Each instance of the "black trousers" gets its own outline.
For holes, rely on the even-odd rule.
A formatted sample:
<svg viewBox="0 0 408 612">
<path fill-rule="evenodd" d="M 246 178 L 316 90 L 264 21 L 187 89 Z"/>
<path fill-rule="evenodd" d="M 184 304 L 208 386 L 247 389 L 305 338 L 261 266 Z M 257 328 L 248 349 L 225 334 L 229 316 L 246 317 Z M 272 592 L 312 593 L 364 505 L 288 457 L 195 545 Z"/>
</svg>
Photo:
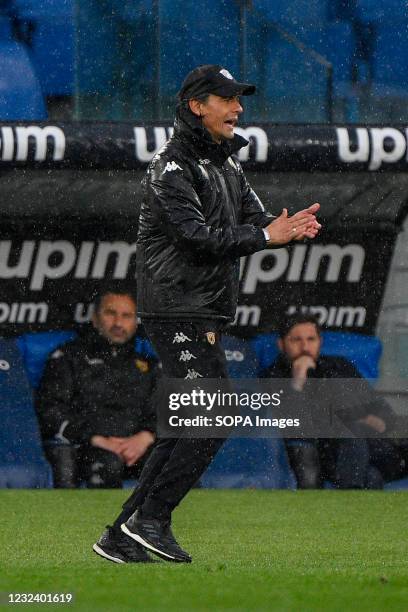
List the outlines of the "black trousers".
<svg viewBox="0 0 408 612">
<path fill-rule="evenodd" d="M 159 439 L 153 448 L 141 474 L 138 486 L 123 506 L 123 511 L 114 523 L 116 529 L 138 509 L 144 517 L 153 518 L 166 521 L 170 519 L 171 513 L 197 481 L 209 465 L 225 439 L 181 439 Z M 171 378 L 189 379 L 202 378 L 228 378 L 225 354 L 220 342 L 220 334 L 221 326 L 215 321 L 180 322 L 172 321 L 156 321 L 144 320 L 144 327 L 162 362 L 164 376 Z"/>
<path fill-rule="evenodd" d="M 83 481 L 87 488 L 122 488 L 124 479 L 138 479 L 150 451 L 145 454 L 134 466 L 127 467 L 117 455 L 109 451 L 88 445 L 78 446 L 67 444 L 46 444 L 44 448 L 46 457 L 52 468 L 54 488 L 78 488 Z"/>
<path fill-rule="evenodd" d="M 338 489 L 383 489 L 384 481 L 399 477 L 399 466 L 400 462 L 395 455 L 391 441 L 379 439 L 351 438 L 349 439 L 319 439 L 300 442 L 292 441 L 286 441 L 289 460 L 297 481 L 298 488 L 309 489 L 322 488 L 324 480 L 330 480 Z"/>
<path fill-rule="evenodd" d="M 286 440 L 286 445 L 291 466 L 294 472 L 299 488 L 321 488 L 325 479 L 332 481 L 337 488 L 374 489 L 382 489 L 385 483 L 404 477 L 408 474 L 408 441 L 404 439 L 376 438 L 369 437 L 372 432 L 365 424 L 355 423 L 353 427 L 356 438 L 342 439 Z"/>
</svg>

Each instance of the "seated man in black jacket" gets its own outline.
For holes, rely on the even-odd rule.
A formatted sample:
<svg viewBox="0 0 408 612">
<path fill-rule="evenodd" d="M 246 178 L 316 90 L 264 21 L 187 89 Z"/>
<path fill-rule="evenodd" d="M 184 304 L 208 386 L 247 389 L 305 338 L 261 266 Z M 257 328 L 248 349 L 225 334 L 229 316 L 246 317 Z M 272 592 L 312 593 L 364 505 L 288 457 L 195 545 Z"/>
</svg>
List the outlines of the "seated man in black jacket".
<svg viewBox="0 0 408 612">
<path fill-rule="evenodd" d="M 122 478 L 133 474 L 140 466 L 140 460 L 155 440 L 155 411 L 152 405 L 152 395 L 156 382 L 157 372 L 154 362 L 145 356 L 136 353 L 134 341 L 137 327 L 136 302 L 130 293 L 115 290 L 102 292 L 97 298 L 91 326 L 83 336 L 58 348 L 49 357 L 36 399 L 36 406 L 46 454 L 54 472 L 54 483 L 56 487 L 68 488 L 77 487 L 80 479 L 85 480 L 89 488 L 117 488 L 122 486 Z"/>
<path fill-rule="evenodd" d="M 381 438 L 381 434 L 395 429 L 396 416 L 387 403 L 374 393 L 367 383 L 362 380 L 359 386 L 363 393 L 364 400 L 360 403 L 360 395 L 350 415 L 343 406 L 336 412 L 355 437 L 339 439 L 332 438 L 308 439 L 286 439 L 285 441 L 291 466 L 294 472 L 299 488 L 321 488 L 325 479 L 332 481 L 337 488 L 382 488 L 385 481 L 402 477 L 406 472 L 405 465 L 406 441 L 389 438 Z M 262 373 L 263 377 L 292 379 L 289 392 L 294 404 L 300 400 L 304 407 L 312 409 L 318 401 L 320 405 L 328 398 L 316 397 L 316 387 L 311 387 L 309 379 L 313 378 L 326 379 L 362 379 L 361 375 L 351 362 L 342 357 L 324 356 L 320 355 L 321 337 L 318 322 L 314 316 L 294 315 L 284 320 L 280 326 L 278 345 L 281 352 L 274 363 Z M 329 398 L 332 405 L 340 402 L 336 396 Z"/>
</svg>

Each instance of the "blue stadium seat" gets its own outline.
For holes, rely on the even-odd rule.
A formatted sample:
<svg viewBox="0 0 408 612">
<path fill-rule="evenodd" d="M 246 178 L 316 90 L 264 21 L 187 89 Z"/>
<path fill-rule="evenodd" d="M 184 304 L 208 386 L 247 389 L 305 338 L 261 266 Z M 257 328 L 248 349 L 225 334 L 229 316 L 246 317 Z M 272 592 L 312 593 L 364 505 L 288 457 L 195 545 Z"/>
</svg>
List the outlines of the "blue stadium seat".
<svg viewBox="0 0 408 612">
<path fill-rule="evenodd" d="M 386 483 L 384 487 L 385 490 L 389 490 L 393 491 L 398 490 L 407 490 L 408 488 L 408 478 L 403 478 L 398 480 L 397 480 Z"/>
<path fill-rule="evenodd" d="M 116 20 L 103 18 L 102 5 L 96 0 L 89 0 L 81 5 L 77 18 L 78 94 L 98 94 L 111 95 L 112 91 L 116 57 L 115 53 L 117 41 L 117 33 Z"/>
<path fill-rule="evenodd" d="M 269 22 L 262 23 L 251 15 L 248 21 L 248 79 L 259 84 L 259 93 L 255 100 L 250 100 L 250 107 L 258 105 L 258 111 L 265 120 L 273 120 L 291 122 L 303 121 L 307 116 L 309 122 L 323 122 L 327 120 L 327 68 L 316 60 L 311 53 L 301 50 L 292 41 L 288 39 Z M 334 75 L 335 95 L 340 83 L 350 78 L 350 67 L 354 44 L 351 26 L 345 23 L 333 24 L 303 22 L 299 21 L 282 25 L 300 43 L 304 44 L 312 50 L 322 55 L 334 64 Z"/>
<path fill-rule="evenodd" d="M 59 346 L 76 338 L 78 334 L 74 331 L 57 330 L 59 331 L 53 331 L 30 333 L 24 334 L 18 338 L 17 343 L 22 356 L 26 373 L 31 387 L 35 389 L 38 387 L 49 354 Z M 148 339 L 144 337 L 137 336 L 135 340 L 135 346 L 137 351 L 143 355 L 150 357 L 156 358 L 156 355 Z"/>
<path fill-rule="evenodd" d="M 408 76 L 408 65 L 407 61 L 408 53 L 408 19 L 395 24 L 385 23 L 378 23 L 376 26 L 376 39 L 373 57 L 374 85 L 375 93 L 386 95 L 400 95 L 407 98 Z"/>
<path fill-rule="evenodd" d="M 102 3 L 98 0 L 88 0 L 78 6 L 76 23 L 77 27 L 77 72 L 76 89 L 82 105 L 93 107 L 98 106 L 101 118 L 105 116 L 115 119 L 127 117 L 131 106 L 135 113 L 151 114 L 156 103 L 155 80 L 158 54 L 161 50 L 157 42 L 157 24 L 155 20 L 157 15 L 152 9 L 152 0 L 144 0 L 140 2 L 113 0 L 109 2 L 113 10 L 112 14 L 106 15 L 106 3 Z"/>
<path fill-rule="evenodd" d="M 214 460 L 200 480 L 201 486 L 205 488 L 238 488 L 291 489 L 296 488 L 296 481 L 289 467 L 285 448 L 282 439 L 229 438 L 216 456 Z"/>
<path fill-rule="evenodd" d="M 259 93 L 255 100 L 249 100 L 249 110 L 258 103 L 257 113 L 267 120 L 285 121 L 290 123 L 299 121 L 320 122 L 327 122 L 327 69 L 306 51 L 302 52 L 297 46 L 275 27 L 275 23 L 300 43 L 324 57 L 333 64 L 333 96 L 344 110 L 345 118 L 349 120 L 350 111 L 353 107 L 355 94 L 351 86 L 352 65 L 356 47 L 355 35 L 352 25 L 344 21 L 330 22 L 326 14 L 326 3 L 312 3 L 308 13 L 309 3 L 299 3 L 300 7 L 298 17 L 284 20 L 285 10 L 282 19 L 273 17 L 274 11 L 278 13 L 276 4 L 264 1 L 263 13 L 266 17 L 263 21 L 258 17 L 263 11 L 247 11 L 247 22 L 248 78 L 259 84 Z M 289 2 L 288 6 L 295 11 L 297 4 Z"/>
<path fill-rule="evenodd" d="M 0 338 L 0 374 L 1 418 L 2 426 L 0 430 L 0 488 L 43 488 L 52 486 L 51 470 L 43 455 L 37 420 L 33 406 L 31 389 L 25 373 L 23 362 L 16 340 Z"/>
<path fill-rule="evenodd" d="M 35 18 L 43 16 L 46 17 L 52 16 L 56 17 L 61 16 L 68 16 L 72 14 L 73 8 L 73 0 L 14 0 L 14 4 L 15 8 L 21 16 Z"/>
<path fill-rule="evenodd" d="M 330 0 L 328 7 L 328 17 L 329 21 L 337 21 L 341 20 L 348 21 L 353 21 L 356 16 L 356 0 Z"/>
<path fill-rule="evenodd" d="M 294 477 L 289 467 L 285 447 L 282 439 L 232 438 L 228 439 L 200 481 L 203 488 L 295 488 L 296 484 Z M 250 341 L 230 335 L 224 335 L 222 341 L 226 356 L 230 378 L 255 379 L 259 368 L 256 353 Z"/>
<path fill-rule="evenodd" d="M 175 96 L 180 84 L 180 77 L 198 65 L 203 64 L 220 64 L 226 66 L 237 78 L 239 74 L 239 11 L 237 3 L 224 0 L 211 3 L 211 10 L 206 11 L 206 19 L 197 19 L 197 3 L 180 0 L 161 0 L 160 5 L 160 13 L 161 35 L 160 43 L 161 61 L 161 87 L 165 96 L 170 98 Z"/>
<path fill-rule="evenodd" d="M 393 21 L 397 22 L 408 17 L 408 3 L 402 0 L 284 0 L 253 0 L 253 7 L 261 12 L 269 19 L 284 23 L 292 24 L 325 22 L 329 20 L 347 20 L 352 21 L 357 18 L 365 22 L 378 22 Z"/>
<path fill-rule="evenodd" d="M 379 25 L 394 22 L 397 26 L 400 21 L 408 19 L 408 3 L 404 0 L 356 0 L 356 8 L 355 12 L 358 18 L 364 22 L 374 22 Z"/>
<path fill-rule="evenodd" d="M 258 359 L 255 351 L 248 340 L 231 335 L 223 335 L 222 340 L 222 344 L 225 351 L 228 366 L 229 376 L 232 378 L 254 378 L 257 376 L 258 368 Z"/>
<path fill-rule="evenodd" d="M 304 24 L 294 29 L 295 34 L 302 42 L 332 63 L 333 67 L 333 76 L 335 88 L 338 84 L 350 82 L 352 65 L 355 48 L 355 37 L 352 26 L 348 23 L 344 22 L 325 24 L 320 27 L 306 25 Z"/>
<path fill-rule="evenodd" d="M 294 24 L 307 22 L 311 23 L 324 22 L 328 19 L 328 0 L 253 0 L 252 4 L 254 9 L 263 13 L 268 19 L 282 23 L 283 22 Z"/>
<path fill-rule="evenodd" d="M 264 333 L 256 336 L 251 339 L 251 344 L 257 355 L 259 367 L 258 375 L 275 361 L 279 353 L 277 345 L 278 334 L 275 331 L 270 333 Z"/>
<path fill-rule="evenodd" d="M 0 13 L 0 41 L 12 41 L 13 37 L 12 34 L 12 25 L 11 21 L 9 17 Z"/>
<path fill-rule="evenodd" d="M 133 0 L 110 0 L 113 14 L 128 22 L 137 21 L 144 15 L 148 15 L 152 16 L 154 9 L 154 0 L 139 0 L 136 2 Z"/>
<path fill-rule="evenodd" d="M 9 121 L 14 120 L 42 120 L 48 118 L 41 89 L 29 57 L 24 45 L 13 41 L 0 41 L 0 119 Z"/>
<path fill-rule="evenodd" d="M 74 84 L 74 0 L 21 0 L 16 0 L 16 10 L 20 19 L 33 22 L 35 28 L 32 37 L 32 50 L 33 62 L 42 86 L 42 90 L 45 95 L 69 95 L 73 93 Z"/>
<path fill-rule="evenodd" d="M 23 360 L 25 369 L 30 384 L 33 389 L 38 387 L 48 355 L 60 345 L 65 343 L 75 338 L 77 333 L 70 331 L 47 331 L 49 332 L 27 333 L 19 337 L 17 341 Z"/>
<path fill-rule="evenodd" d="M 382 347 L 381 342 L 377 337 L 347 332 L 323 332 L 323 337 L 322 354 L 327 355 L 342 356 L 351 361 L 359 371 L 363 377 L 373 381 L 377 380 L 379 375 L 379 364 L 382 352 Z"/>
</svg>

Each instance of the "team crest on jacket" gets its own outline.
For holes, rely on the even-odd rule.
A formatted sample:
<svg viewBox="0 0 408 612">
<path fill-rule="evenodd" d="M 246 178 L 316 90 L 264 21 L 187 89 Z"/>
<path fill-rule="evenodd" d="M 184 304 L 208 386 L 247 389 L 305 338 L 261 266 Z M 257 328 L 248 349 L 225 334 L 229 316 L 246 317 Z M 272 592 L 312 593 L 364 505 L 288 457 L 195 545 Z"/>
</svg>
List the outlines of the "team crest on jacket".
<svg viewBox="0 0 408 612">
<path fill-rule="evenodd" d="M 149 365 L 147 361 L 139 359 L 136 359 L 135 362 L 136 367 L 143 373 L 147 373 L 149 370 Z"/>
<path fill-rule="evenodd" d="M 207 340 L 209 344 L 214 345 L 216 341 L 216 336 L 214 332 L 206 332 L 206 334 Z"/>
</svg>

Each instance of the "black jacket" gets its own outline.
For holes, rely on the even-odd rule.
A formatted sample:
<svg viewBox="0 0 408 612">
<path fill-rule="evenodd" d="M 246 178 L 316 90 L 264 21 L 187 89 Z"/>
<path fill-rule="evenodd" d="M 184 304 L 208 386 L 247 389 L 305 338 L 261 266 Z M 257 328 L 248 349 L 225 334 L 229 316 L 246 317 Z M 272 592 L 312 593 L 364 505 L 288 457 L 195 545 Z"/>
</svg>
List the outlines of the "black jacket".
<svg viewBox="0 0 408 612">
<path fill-rule="evenodd" d="M 273 220 L 273 216 L 265 211 L 260 201 L 249 185 L 237 160 L 231 155 L 247 144 L 246 140 L 238 135 L 232 140 L 219 145 L 212 141 L 208 132 L 201 125 L 201 121 L 185 108 L 178 108 L 174 135 L 151 161 L 143 185 L 143 199 L 139 221 L 137 248 L 138 311 L 142 318 L 176 318 L 184 321 L 194 318 L 229 320 L 234 318 L 238 296 L 239 274 L 239 257 L 265 249 L 266 241 L 262 229 Z"/>
<path fill-rule="evenodd" d="M 154 363 L 135 353 L 133 340 L 123 345 L 112 345 L 91 327 L 85 336 L 61 346 L 52 353 L 48 360 L 36 398 L 36 407 L 43 439 L 54 439 L 78 443 L 87 443 L 94 434 L 128 436 L 145 429 L 155 431 L 155 409 L 151 402 L 157 376 L 157 370 Z"/>
<path fill-rule="evenodd" d="M 391 408 L 372 388 L 363 378 L 355 366 L 345 358 L 337 356 L 324 356 L 320 355 L 317 361 L 317 367 L 308 370 L 308 380 L 313 378 L 330 380 L 341 379 L 360 379 L 361 384 L 358 385 L 359 398 L 347 394 L 347 386 L 343 385 L 328 387 L 328 392 L 338 390 L 342 399 L 331 396 L 329 399 L 332 403 L 338 401 L 337 413 L 343 422 L 355 429 L 355 422 L 371 414 L 380 417 L 386 424 L 387 428 L 393 428 L 396 416 Z M 283 379 L 292 377 L 291 364 L 285 355 L 281 353 L 273 364 L 261 374 L 261 378 L 268 378 Z M 317 398 L 315 394 L 316 387 L 307 383 L 301 393 L 291 390 L 289 391 L 294 397 L 302 398 L 302 401 L 309 401 L 312 407 L 317 401 L 322 402 L 329 398 Z M 347 409 L 347 401 L 352 405 L 352 409 Z M 353 394 L 357 387 L 349 391 Z"/>
</svg>

